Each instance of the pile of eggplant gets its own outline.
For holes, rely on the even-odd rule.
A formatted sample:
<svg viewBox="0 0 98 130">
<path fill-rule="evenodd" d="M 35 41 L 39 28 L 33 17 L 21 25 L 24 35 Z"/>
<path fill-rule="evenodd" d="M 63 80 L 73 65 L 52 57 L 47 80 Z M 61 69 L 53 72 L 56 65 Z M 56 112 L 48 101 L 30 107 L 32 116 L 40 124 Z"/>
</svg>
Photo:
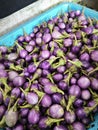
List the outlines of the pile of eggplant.
<svg viewBox="0 0 98 130">
<path fill-rule="evenodd" d="M 0 128 L 5 128 L 5 130 L 86 130 L 89 126 L 90 122 L 92 122 L 94 118 L 94 114 L 98 111 L 98 20 L 87 17 L 79 10 L 74 11 L 70 11 L 67 13 L 62 14 L 38 25 L 33 29 L 32 28 L 32 33 L 28 34 L 24 31 L 24 35 L 19 36 L 16 40 L 14 45 L 9 48 L 5 46 L 0 46 Z"/>
</svg>

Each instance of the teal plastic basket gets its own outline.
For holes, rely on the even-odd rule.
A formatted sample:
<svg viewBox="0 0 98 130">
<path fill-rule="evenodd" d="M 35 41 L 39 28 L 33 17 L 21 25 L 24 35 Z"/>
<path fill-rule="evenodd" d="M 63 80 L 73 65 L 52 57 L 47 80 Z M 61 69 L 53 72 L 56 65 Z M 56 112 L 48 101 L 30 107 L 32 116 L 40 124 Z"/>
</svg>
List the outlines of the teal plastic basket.
<svg viewBox="0 0 98 130">
<path fill-rule="evenodd" d="M 43 13 L 34 18 L 33 18 L 27 22 L 23 24 L 7 34 L 4 35 L 0 37 L 0 45 L 4 45 L 9 47 L 13 45 L 18 36 L 23 35 L 24 31 L 25 30 L 27 34 L 30 34 L 35 26 L 40 24 L 45 21 L 47 21 L 52 18 L 58 15 L 59 14 L 63 14 L 61 13 L 68 12 L 70 8 L 70 10 L 80 10 L 82 11 L 83 7 L 84 9 L 84 14 L 88 17 L 89 17 L 93 18 L 98 19 L 98 12 L 95 11 L 91 9 L 87 8 L 75 3 L 64 2 L 64 3 L 59 4 L 52 8 L 47 11 L 46 11 Z M 93 121 L 90 125 L 90 128 L 87 130 L 98 130 L 98 114 L 96 114 L 94 118 L 94 123 Z M 0 130 L 4 130 L 5 129 L 0 129 Z"/>
</svg>

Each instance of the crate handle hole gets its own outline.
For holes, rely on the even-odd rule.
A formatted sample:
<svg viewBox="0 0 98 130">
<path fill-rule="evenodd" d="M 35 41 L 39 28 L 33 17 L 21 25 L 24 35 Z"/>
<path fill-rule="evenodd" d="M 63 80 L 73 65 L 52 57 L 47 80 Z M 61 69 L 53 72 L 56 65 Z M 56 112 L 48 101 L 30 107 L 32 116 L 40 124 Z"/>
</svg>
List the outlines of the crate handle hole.
<svg viewBox="0 0 98 130">
<path fill-rule="evenodd" d="M 91 127 L 94 127 L 96 125 L 92 124 Z M 97 128 L 97 130 L 98 130 L 98 129 Z"/>
</svg>

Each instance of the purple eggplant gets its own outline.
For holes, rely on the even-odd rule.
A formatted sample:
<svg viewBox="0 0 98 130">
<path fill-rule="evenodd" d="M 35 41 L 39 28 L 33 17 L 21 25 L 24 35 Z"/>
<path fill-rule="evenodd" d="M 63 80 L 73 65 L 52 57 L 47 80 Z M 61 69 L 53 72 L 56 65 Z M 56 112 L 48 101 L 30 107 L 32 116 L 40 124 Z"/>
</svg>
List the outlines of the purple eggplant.
<svg viewBox="0 0 98 130">
<path fill-rule="evenodd" d="M 31 109 L 28 114 L 28 121 L 29 123 L 34 125 L 34 124 L 38 123 L 38 122 L 40 118 L 40 114 L 37 110 L 33 109 Z"/>
<path fill-rule="evenodd" d="M 75 122 L 72 124 L 73 130 L 86 130 L 85 125 L 83 123 L 76 121 L 78 122 Z"/>
<path fill-rule="evenodd" d="M 59 119 L 60 118 L 64 115 L 64 110 L 62 106 L 58 104 L 54 104 L 49 108 L 48 112 L 49 110 L 49 115 L 53 118 Z"/>
<path fill-rule="evenodd" d="M 46 94 L 45 94 L 42 99 L 41 101 L 41 105 L 44 107 L 50 107 L 52 103 L 52 100 L 50 96 Z"/>
<path fill-rule="evenodd" d="M 64 117 L 65 121 L 69 124 L 73 124 L 71 123 L 75 122 L 76 118 L 76 116 L 74 112 L 71 112 L 65 111 Z"/>
<path fill-rule="evenodd" d="M 78 84 L 82 89 L 86 89 L 90 86 L 90 82 L 89 78 L 85 76 L 81 76 L 78 80 Z"/>
<path fill-rule="evenodd" d="M 15 130 L 24 130 L 24 126 L 22 124 L 18 124 L 12 129 Z"/>
<path fill-rule="evenodd" d="M 13 82 L 14 86 L 18 87 L 22 86 L 25 82 L 25 78 L 21 76 L 16 76 L 13 80 Z"/>
<path fill-rule="evenodd" d="M 85 100 L 89 100 L 91 97 L 90 91 L 88 90 L 82 90 L 81 93 L 81 97 L 85 102 Z"/>
<path fill-rule="evenodd" d="M 55 126 L 53 130 L 67 130 L 67 128 L 66 127 L 62 125 L 57 125 L 59 126 Z"/>
</svg>

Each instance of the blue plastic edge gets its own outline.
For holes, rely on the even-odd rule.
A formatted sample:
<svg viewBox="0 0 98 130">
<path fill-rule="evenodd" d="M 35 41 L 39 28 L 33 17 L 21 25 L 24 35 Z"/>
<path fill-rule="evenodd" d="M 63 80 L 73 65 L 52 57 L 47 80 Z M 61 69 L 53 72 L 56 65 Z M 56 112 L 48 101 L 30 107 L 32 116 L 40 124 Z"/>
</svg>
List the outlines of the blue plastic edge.
<svg viewBox="0 0 98 130">
<path fill-rule="evenodd" d="M 23 28 L 29 35 L 30 31 L 31 33 L 33 29 L 36 25 L 38 25 L 43 22 L 48 20 L 53 17 L 54 17 L 63 12 L 68 12 L 68 8 L 70 8 L 72 10 L 79 10 L 77 9 L 82 10 L 84 7 L 84 11 L 85 15 L 90 17 L 98 19 L 98 12 L 97 12 L 93 10 L 82 6 L 75 3 L 72 3 L 64 2 L 48 10 L 34 18 L 33 18 L 27 22 L 26 22 L 18 27 L 12 31 L 0 37 L 0 45 L 11 46 L 13 45 L 18 36 L 23 35 Z"/>
<path fill-rule="evenodd" d="M 89 17 L 93 18 L 98 19 L 98 12 L 88 8 L 72 2 L 64 2 L 60 4 L 56 6 L 55 6 L 52 8 L 48 10 L 34 18 L 33 18 L 30 20 L 19 26 L 15 29 L 8 33 L 0 37 L 0 45 L 4 45 L 9 47 L 13 45 L 18 36 L 23 35 L 23 30 L 25 30 L 27 34 L 30 34 L 33 30 L 34 27 L 45 21 L 49 20 L 49 19 L 54 17 L 61 13 L 68 12 L 68 9 L 75 10 L 82 10 L 84 7 L 84 14 L 88 17 Z M 97 130 L 98 123 L 97 119 L 98 121 L 98 114 L 96 114 L 95 117 L 95 121 L 90 124 L 93 125 L 93 124 L 96 126 L 87 130 Z M 0 129 L 0 130 L 4 130 L 5 129 Z"/>
</svg>

